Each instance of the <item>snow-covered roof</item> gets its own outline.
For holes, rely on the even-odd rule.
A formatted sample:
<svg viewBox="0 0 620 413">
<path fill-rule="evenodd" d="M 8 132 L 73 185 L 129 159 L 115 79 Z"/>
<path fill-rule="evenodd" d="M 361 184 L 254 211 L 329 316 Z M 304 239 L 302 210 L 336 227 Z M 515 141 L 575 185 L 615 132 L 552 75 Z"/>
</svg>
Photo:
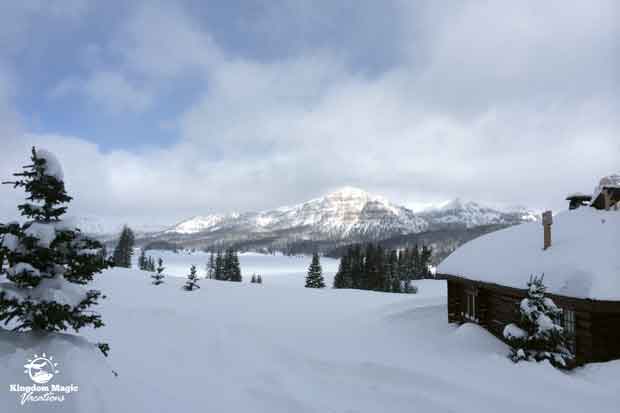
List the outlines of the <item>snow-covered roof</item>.
<svg viewBox="0 0 620 413">
<path fill-rule="evenodd" d="M 568 194 L 566 198 L 567 200 L 571 198 L 591 198 L 592 196 L 591 194 L 587 194 L 579 192 L 576 192 Z"/>
<path fill-rule="evenodd" d="M 611 174 L 613 175 L 606 176 L 600 179 L 599 184 L 594 188 L 593 199 L 596 199 L 600 194 L 604 188 L 620 188 L 620 174 Z"/>
<path fill-rule="evenodd" d="M 554 223 L 552 227 L 552 247 L 543 251 L 543 229 L 541 223 L 526 223 L 488 234 L 467 243 L 456 250 L 438 266 L 438 273 L 461 276 L 469 279 L 520 288 L 525 288 L 530 275 L 544 275 L 544 282 L 550 293 L 581 298 L 589 298 L 603 300 L 620 300 L 620 211 L 603 211 L 592 208 L 580 208 L 575 210 L 563 212 L 554 217 Z"/>
</svg>

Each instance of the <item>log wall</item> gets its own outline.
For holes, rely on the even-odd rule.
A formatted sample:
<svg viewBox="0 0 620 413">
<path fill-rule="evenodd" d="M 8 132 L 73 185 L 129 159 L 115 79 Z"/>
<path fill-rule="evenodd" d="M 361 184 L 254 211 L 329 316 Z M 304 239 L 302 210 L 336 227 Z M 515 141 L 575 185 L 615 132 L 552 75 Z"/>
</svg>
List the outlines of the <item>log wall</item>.
<svg viewBox="0 0 620 413">
<path fill-rule="evenodd" d="M 577 365 L 593 361 L 606 361 L 620 358 L 620 302 L 606 301 L 599 301 L 549 294 L 550 298 L 561 308 L 574 311 L 575 315 L 575 353 Z M 448 281 L 448 322 L 462 322 L 466 321 L 462 315 L 465 311 L 466 299 L 466 292 L 476 288 L 477 294 L 477 313 L 480 319 L 479 323 L 504 342 L 503 329 L 508 324 L 519 320 L 518 307 L 519 303 L 526 295 L 526 290 L 475 281 L 449 275 L 443 275 Z"/>
</svg>

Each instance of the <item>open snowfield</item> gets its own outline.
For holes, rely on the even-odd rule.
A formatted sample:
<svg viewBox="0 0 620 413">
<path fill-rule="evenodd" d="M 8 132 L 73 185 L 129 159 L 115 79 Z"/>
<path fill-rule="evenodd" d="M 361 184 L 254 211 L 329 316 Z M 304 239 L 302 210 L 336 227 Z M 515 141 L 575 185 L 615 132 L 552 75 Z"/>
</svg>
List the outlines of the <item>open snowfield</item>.
<svg viewBox="0 0 620 413">
<path fill-rule="evenodd" d="M 31 411 L 93 412 L 267 412 L 271 413 L 312 412 L 525 412 L 616 412 L 620 403 L 620 362 L 590 365 L 567 374 L 544 364 L 522 363 L 516 366 L 506 358 L 507 347 L 476 325 L 467 324 L 460 327 L 447 324 L 445 281 L 418 281 L 419 292 L 416 296 L 345 290 L 311 290 L 303 288 L 303 275 L 289 283 L 270 282 L 265 270 L 265 285 L 201 280 L 201 290 L 190 292 L 182 291 L 183 278 L 168 277 L 162 286 L 151 286 L 146 271 L 113 269 L 100 276 L 94 284 L 109 296 L 100 307 L 107 325 L 101 329 L 82 332 L 91 341 L 108 341 L 112 349 L 107 360 L 75 338 L 63 336 L 43 340 L 27 333 L 15 338 L 6 333 L 0 336 L 1 389 L 6 389 L 11 382 L 28 383 L 22 367 L 30 353 L 48 351 L 59 363 L 58 381 L 77 383 L 81 389 L 61 403 L 26 404 Z M 0 412 L 23 412 L 16 394 L 0 390 Z M 304 259 L 296 273 L 302 273 L 307 265 Z"/>
<path fill-rule="evenodd" d="M 271 255 L 248 252 L 239 254 L 239 259 L 244 282 L 249 282 L 253 273 L 262 275 L 263 283 L 293 286 L 303 286 L 306 273 L 311 260 L 310 256 L 286 256 L 281 254 Z M 186 277 L 191 265 L 195 265 L 201 278 L 205 276 L 205 267 L 209 259 L 209 254 L 201 251 L 191 253 L 185 252 L 174 253 L 170 251 L 151 250 L 146 253 L 155 259 L 161 258 L 164 262 L 165 274 L 177 277 Z M 327 285 L 332 286 L 334 276 L 338 268 L 339 260 L 322 256 L 321 261 L 324 277 Z M 137 266 L 137 251 L 134 257 Z"/>
</svg>

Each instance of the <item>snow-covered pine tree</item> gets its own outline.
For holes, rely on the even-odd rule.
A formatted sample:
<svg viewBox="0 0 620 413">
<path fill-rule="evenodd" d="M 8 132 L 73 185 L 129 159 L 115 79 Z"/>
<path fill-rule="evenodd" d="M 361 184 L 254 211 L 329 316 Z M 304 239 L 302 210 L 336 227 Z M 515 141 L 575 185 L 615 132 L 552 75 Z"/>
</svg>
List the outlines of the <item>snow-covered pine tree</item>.
<svg viewBox="0 0 620 413">
<path fill-rule="evenodd" d="M 519 322 L 508 324 L 503 331 L 503 335 L 511 346 L 510 358 L 516 363 L 522 360 L 534 361 L 549 360 L 554 366 L 565 368 L 571 364 L 574 358 L 567 344 L 568 338 L 561 324 L 562 310 L 556 306 L 552 299 L 545 296 L 546 288 L 543 282 L 544 275 L 540 277 L 531 276 L 527 284 L 528 288 L 528 296 L 521 301 L 518 308 Z"/>
<path fill-rule="evenodd" d="M 165 267 L 163 267 L 163 262 L 162 257 L 158 258 L 158 264 L 154 274 L 151 275 L 152 280 L 153 279 L 152 283 L 155 285 L 159 285 L 163 283 L 164 283 L 163 278 L 166 276 L 162 273 L 165 269 Z"/>
<path fill-rule="evenodd" d="M 197 271 L 195 266 L 191 265 L 190 269 L 190 273 L 188 274 L 186 282 L 184 286 L 183 287 L 184 290 L 188 291 L 192 291 L 195 289 L 199 289 Z"/>
<path fill-rule="evenodd" d="M 262 277 L 259 273 L 259 275 L 257 275 L 256 282 L 258 284 L 262 284 L 263 280 L 262 282 Z"/>
<path fill-rule="evenodd" d="M 324 288 L 325 286 L 324 279 L 322 275 L 322 269 L 320 264 L 320 260 L 319 256 L 316 251 L 313 255 L 311 263 L 308 270 L 305 287 L 308 288 Z"/>
<path fill-rule="evenodd" d="M 256 277 L 256 276 L 254 273 L 251 278 L 251 282 L 250 280 L 251 283 L 255 283 L 257 282 Z"/>
<path fill-rule="evenodd" d="M 81 234 L 80 230 L 64 223 L 61 218 L 72 198 L 66 193 L 61 165 L 53 154 L 44 150 L 36 150 L 33 146 L 30 165 L 25 166 L 23 172 L 14 174 L 17 180 L 3 183 L 23 188 L 27 194 L 27 201 L 17 207 L 27 220 L 24 224 L 13 223 L 0 226 L 0 254 L 8 264 L 8 268 L 0 267 L 0 320 L 14 330 L 28 330 L 50 332 L 64 331 L 71 328 L 77 331 L 86 326 L 100 327 L 104 325 L 100 315 L 91 309 L 103 297 L 99 290 L 87 290 L 84 286 L 109 265 L 108 261 L 101 258 L 102 244 Z M 104 343 L 99 343 L 99 347 L 106 356 L 110 346 Z"/>
<path fill-rule="evenodd" d="M 128 226 L 124 226 L 122 230 L 120 235 L 119 240 L 113 254 L 113 260 L 115 266 L 120 267 L 131 268 L 132 262 L 133 251 L 135 240 L 135 236 L 132 230 Z"/>
</svg>

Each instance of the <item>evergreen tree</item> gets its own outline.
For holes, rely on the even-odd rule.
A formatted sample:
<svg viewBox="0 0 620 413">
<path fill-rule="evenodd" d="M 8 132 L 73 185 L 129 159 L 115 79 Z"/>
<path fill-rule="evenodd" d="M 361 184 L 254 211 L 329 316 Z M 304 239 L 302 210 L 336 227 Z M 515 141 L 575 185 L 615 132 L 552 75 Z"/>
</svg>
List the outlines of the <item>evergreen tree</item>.
<svg viewBox="0 0 620 413">
<path fill-rule="evenodd" d="M 254 273 L 251 278 L 251 282 L 250 280 L 251 283 L 256 283 L 257 281 L 256 276 Z"/>
<path fill-rule="evenodd" d="M 14 321 L 13 330 L 27 330 L 51 332 L 64 331 L 70 328 L 77 331 L 86 326 L 100 327 L 104 325 L 100 315 L 91 309 L 102 297 L 101 292 L 83 287 L 94 279 L 94 275 L 109 267 L 109 262 L 101 257 L 102 244 L 83 235 L 80 231 L 65 224 L 60 220 L 72 198 L 66 192 L 60 164 L 52 154 L 46 151 L 32 148 L 31 164 L 23 167 L 23 172 L 14 174 L 17 180 L 3 183 L 23 188 L 27 195 L 26 202 L 17 207 L 27 221 L 23 224 L 14 223 L 0 226 L 0 271 L 7 280 L 0 285 L 0 321 L 6 325 Z M 99 343 L 100 350 L 106 355 L 110 347 L 104 343 Z"/>
<path fill-rule="evenodd" d="M 207 262 L 206 278 L 210 279 L 214 279 L 215 277 L 216 266 L 215 257 L 215 256 L 212 250 L 210 253 L 208 264 Z"/>
<path fill-rule="evenodd" d="M 398 254 L 396 250 L 387 251 L 387 255 L 385 257 L 385 262 L 383 278 L 383 291 L 388 292 L 400 292 L 400 281 L 398 275 Z"/>
<path fill-rule="evenodd" d="M 256 283 L 258 284 L 262 284 L 262 276 L 259 274 L 256 279 Z"/>
<path fill-rule="evenodd" d="M 333 288 L 353 288 L 353 280 L 351 267 L 352 253 L 352 249 L 349 249 L 345 255 L 341 258 L 338 270 L 334 278 L 334 283 Z"/>
<path fill-rule="evenodd" d="M 148 270 L 148 261 L 145 254 L 145 250 L 143 249 L 141 249 L 141 253 L 138 260 L 140 270 Z"/>
<path fill-rule="evenodd" d="M 147 271 L 151 272 L 155 272 L 155 262 L 153 258 L 149 256 L 147 259 L 146 266 Z"/>
<path fill-rule="evenodd" d="M 135 236 L 132 230 L 128 226 L 124 226 L 113 254 L 114 265 L 120 267 L 131 268 L 132 262 L 133 251 L 135 240 Z"/>
<path fill-rule="evenodd" d="M 385 267 L 385 254 L 383 248 L 379 245 L 368 244 L 366 251 L 366 272 L 361 284 L 361 288 L 364 289 L 380 291 L 385 291 L 386 282 Z"/>
<path fill-rule="evenodd" d="M 238 255 L 237 251 L 233 251 L 231 255 L 230 271 L 229 280 L 231 281 L 238 282 L 242 282 L 242 277 Z"/>
<path fill-rule="evenodd" d="M 359 245 L 350 246 L 341 258 L 338 270 L 334 278 L 333 288 L 349 288 L 402 293 L 402 292 L 413 293 L 417 292 L 417 288 L 411 284 L 412 265 L 415 249 L 399 251 L 395 250 L 384 250 L 380 245 L 368 244 L 363 248 Z"/>
<path fill-rule="evenodd" d="M 153 279 L 152 283 L 155 285 L 159 285 L 165 282 L 163 280 L 165 276 L 162 272 L 166 269 L 163 266 L 163 262 L 162 258 L 158 258 L 158 264 L 155 273 L 151 275 L 152 280 Z"/>
<path fill-rule="evenodd" d="M 192 291 L 192 290 L 200 288 L 198 284 L 198 279 L 196 267 L 193 265 L 191 265 L 190 270 L 190 272 L 187 277 L 187 280 L 183 288 L 187 291 Z"/>
<path fill-rule="evenodd" d="M 110 263 L 108 259 L 108 253 L 105 244 L 101 244 L 101 247 L 99 255 L 100 260 L 104 265 L 108 266 Z M 1 253 L 0 256 L 0 272 L 1 274 L 2 257 Z"/>
<path fill-rule="evenodd" d="M 361 246 L 357 245 L 349 249 L 349 267 L 351 270 L 351 288 L 361 288 L 360 278 L 360 274 L 364 266 L 363 263 L 363 259 L 361 255 Z"/>
<path fill-rule="evenodd" d="M 341 258 L 338 270 L 335 275 L 334 278 L 333 283 L 333 287 L 334 289 L 338 289 L 347 288 L 345 287 L 344 278 L 344 268 L 346 264 L 345 263 L 348 258 L 346 255 L 342 257 Z"/>
<path fill-rule="evenodd" d="M 406 281 L 410 281 L 415 278 L 414 270 L 413 265 L 413 249 L 408 248 L 405 250 L 404 257 L 404 267 L 403 271 L 405 275 L 405 279 Z"/>
<path fill-rule="evenodd" d="M 418 279 L 422 278 L 421 273 L 421 268 L 422 268 L 421 264 L 419 248 L 417 244 L 416 244 L 412 251 L 411 264 L 412 271 L 414 279 Z"/>
<path fill-rule="evenodd" d="M 308 288 L 324 288 L 325 286 L 324 279 L 322 275 L 322 270 L 318 253 L 316 251 L 313 255 L 311 263 L 308 270 L 305 287 Z"/>
<path fill-rule="evenodd" d="M 222 280 L 226 281 L 230 280 L 231 273 L 232 255 L 232 249 L 228 248 L 229 249 L 226 249 L 223 255 L 222 262 L 223 262 L 222 267 L 223 268 L 222 275 Z"/>
<path fill-rule="evenodd" d="M 225 274 L 225 261 L 221 251 L 219 250 L 218 250 L 215 261 L 215 273 L 214 275 L 216 280 L 224 280 Z"/>
<path fill-rule="evenodd" d="M 421 266 L 420 270 L 422 279 L 423 278 L 428 278 L 430 274 L 429 269 L 430 262 L 432 255 L 432 250 L 431 248 L 426 246 L 427 245 L 423 245 L 422 248 L 420 255 Z"/>
<path fill-rule="evenodd" d="M 504 328 L 503 335 L 511 346 L 510 358 L 516 363 L 522 360 L 548 360 L 557 367 L 566 367 L 573 361 L 574 357 L 567 345 L 568 338 L 561 324 L 562 310 L 556 306 L 552 299 L 545 297 L 546 289 L 543 283 L 543 275 L 539 278 L 531 276 L 528 284 L 528 296 L 521 301 L 518 307 L 519 322 L 509 324 Z"/>
</svg>

